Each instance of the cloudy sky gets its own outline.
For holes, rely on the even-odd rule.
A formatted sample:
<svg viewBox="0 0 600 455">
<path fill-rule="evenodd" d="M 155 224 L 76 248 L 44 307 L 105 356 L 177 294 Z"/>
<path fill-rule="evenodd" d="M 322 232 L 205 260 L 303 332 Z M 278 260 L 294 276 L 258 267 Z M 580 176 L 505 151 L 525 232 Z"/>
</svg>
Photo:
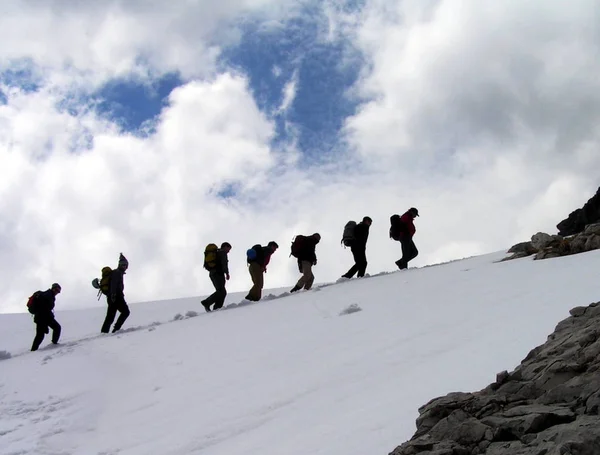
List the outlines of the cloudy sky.
<svg viewBox="0 0 600 455">
<path fill-rule="evenodd" d="M 374 219 L 368 250 L 369 272 L 392 270 L 401 248 L 387 236 L 390 216 L 415 206 L 420 210 L 415 241 L 421 253 L 413 265 L 423 265 L 504 249 L 540 230 L 555 233 L 557 223 L 592 196 L 600 183 L 600 10 L 596 0 L 547 0 L 488 2 L 477 0 L 195 0 L 180 2 L 151 0 L 24 0 L 0 5 L 0 265 L 0 312 L 22 311 L 29 294 L 58 280 L 64 288 L 58 302 L 62 309 L 95 305 L 96 294 L 90 283 L 104 265 L 115 266 L 121 251 L 129 258 L 125 295 L 129 302 L 200 295 L 212 290 L 202 265 L 205 244 L 232 242 L 230 290 L 243 290 L 251 286 L 243 255 L 251 245 L 276 240 L 281 246 L 268 269 L 266 287 L 291 286 L 299 273 L 288 248 L 294 234 L 321 232 L 316 280 L 336 280 L 351 264 L 351 254 L 339 245 L 344 222 L 368 215 Z"/>
</svg>

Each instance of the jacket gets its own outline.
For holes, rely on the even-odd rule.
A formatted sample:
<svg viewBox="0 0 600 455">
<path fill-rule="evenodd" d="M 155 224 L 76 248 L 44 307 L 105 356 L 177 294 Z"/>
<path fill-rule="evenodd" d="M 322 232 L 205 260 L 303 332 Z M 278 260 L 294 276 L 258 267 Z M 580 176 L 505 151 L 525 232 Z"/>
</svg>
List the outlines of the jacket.
<svg viewBox="0 0 600 455">
<path fill-rule="evenodd" d="M 366 246 L 369 234 L 369 230 L 370 226 L 360 221 L 356 226 L 354 230 L 354 239 L 352 243 L 351 247 L 357 249 L 366 249 Z"/>
<path fill-rule="evenodd" d="M 35 310 L 36 316 L 44 317 L 49 316 L 53 317 L 53 310 L 55 306 L 55 295 L 53 289 L 49 289 L 42 292 L 37 296 L 35 303 Z"/>
<path fill-rule="evenodd" d="M 416 228 L 413 221 L 413 217 L 408 211 L 402 215 L 400 219 L 404 228 L 400 233 L 400 237 L 409 239 L 413 237 L 416 232 Z"/>
<path fill-rule="evenodd" d="M 274 251 L 271 247 L 267 246 L 262 246 L 256 245 L 252 248 L 256 251 L 256 258 L 247 261 L 249 264 L 254 262 L 260 265 L 263 271 L 266 271 L 266 266 L 270 263 L 270 258 Z"/>
<path fill-rule="evenodd" d="M 117 268 L 112 271 L 110 280 L 110 284 L 109 295 L 113 301 L 117 297 L 124 297 L 124 272 L 121 268 Z"/>
<path fill-rule="evenodd" d="M 298 256 L 298 262 L 307 261 L 315 265 L 317 261 L 316 252 L 316 246 L 319 241 L 315 239 L 315 238 L 311 236 L 306 236 L 303 242 L 302 248 Z"/>
<path fill-rule="evenodd" d="M 212 274 L 227 275 L 229 274 L 228 261 L 228 253 L 222 249 L 218 249 L 216 255 L 217 255 L 216 268 L 210 272 Z"/>
</svg>

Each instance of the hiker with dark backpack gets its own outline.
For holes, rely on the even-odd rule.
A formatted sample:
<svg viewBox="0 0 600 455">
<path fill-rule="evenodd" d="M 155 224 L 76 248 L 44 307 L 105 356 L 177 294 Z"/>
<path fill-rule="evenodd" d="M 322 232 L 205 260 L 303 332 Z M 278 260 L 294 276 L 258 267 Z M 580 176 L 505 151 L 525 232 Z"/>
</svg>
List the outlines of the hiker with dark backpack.
<svg viewBox="0 0 600 455">
<path fill-rule="evenodd" d="M 227 294 L 226 287 L 226 281 L 230 279 L 228 264 L 228 254 L 231 250 L 232 246 L 227 242 L 223 242 L 220 248 L 217 248 L 216 244 L 209 244 L 205 249 L 204 268 L 209 271 L 209 277 L 212 283 L 215 288 L 215 292 L 201 302 L 207 312 L 211 311 L 210 307 L 214 304 L 213 311 L 222 308 Z"/>
<path fill-rule="evenodd" d="M 249 301 L 259 301 L 262 295 L 262 291 L 264 284 L 264 275 L 267 270 L 267 265 L 269 264 L 271 256 L 279 247 L 275 241 L 270 241 L 267 246 L 261 246 L 260 244 L 254 245 L 251 249 L 247 250 L 247 258 L 248 268 L 253 284 L 245 299 Z"/>
<path fill-rule="evenodd" d="M 37 351 L 49 329 L 52 329 L 52 336 L 51 340 L 53 344 L 58 344 L 61 332 L 61 326 L 56 320 L 53 312 L 55 305 L 55 296 L 61 292 L 61 286 L 57 283 L 53 283 L 51 288 L 45 291 L 36 291 L 29 299 L 27 305 L 29 312 L 34 315 L 34 322 L 36 325 L 36 334 L 30 351 Z"/>
<path fill-rule="evenodd" d="M 413 207 L 401 216 L 397 215 L 392 215 L 390 219 L 391 224 L 390 231 L 390 238 L 401 243 L 402 251 L 402 258 L 395 263 L 400 270 L 406 269 L 408 266 L 408 262 L 415 258 L 418 254 L 418 251 L 414 243 L 413 238 L 416 231 L 414 224 L 414 219 L 419 216 L 418 210 Z"/>
<path fill-rule="evenodd" d="M 109 268 L 107 267 L 103 269 L 103 278 L 101 284 L 101 291 L 107 296 L 107 311 L 105 319 L 101 329 L 101 333 L 108 333 L 118 311 L 120 314 L 113 328 L 112 333 L 119 331 L 126 320 L 130 316 L 130 311 L 124 297 L 124 275 L 128 267 L 128 261 L 121 252 L 120 255 L 117 268 L 105 274 Z"/>
<path fill-rule="evenodd" d="M 321 236 L 317 233 L 310 236 L 304 236 L 300 235 L 296 236 L 292 244 L 291 251 L 291 255 L 297 258 L 299 271 L 303 274 L 295 286 L 289 291 L 293 293 L 303 288 L 308 291 L 311 288 L 314 281 L 314 276 L 312 272 L 312 267 L 317 264 L 316 249 L 316 245 L 320 242 Z"/>
<path fill-rule="evenodd" d="M 361 222 L 357 224 L 354 222 L 348 222 L 345 227 L 342 242 L 346 246 L 350 246 L 355 263 L 346 274 L 342 275 L 343 278 L 352 278 L 356 273 L 358 277 L 363 277 L 365 274 L 367 265 L 366 252 L 366 246 L 369 233 L 369 229 L 372 223 L 372 219 L 366 215 Z M 353 225 L 349 223 L 355 223 Z"/>
</svg>

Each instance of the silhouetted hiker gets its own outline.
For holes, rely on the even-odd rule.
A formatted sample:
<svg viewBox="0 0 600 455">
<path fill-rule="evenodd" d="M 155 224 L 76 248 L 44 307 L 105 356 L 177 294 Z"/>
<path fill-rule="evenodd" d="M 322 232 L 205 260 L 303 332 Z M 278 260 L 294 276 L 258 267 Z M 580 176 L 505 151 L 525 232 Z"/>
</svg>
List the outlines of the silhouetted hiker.
<svg viewBox="0 0 600 455">
<path fill-rule="evenodd" d="M 391 223 L 390 232 L 390 238 L 400 241 L 403 255 L 401 259 L 395 262 L 399 269 L 406 269 L 408 266 L 408 262 L 415 258 L 418 254 L 418 251 L 412 239 L 416 231 L 413 221 L 415 217 L 419 216 L 417 208 L 412 207 L 405 213 L 401 217 L 397 215 L 393 215 L 390 219 Z"/>
<path fill-rule="evenodd" d="M 118 311 L 120 314 L 113 328 L 112 332 L 114 333 L 121 329 L 122 326 L 130 314 L 130 311 L 124 297 L 124 275 L 128 267 L 128 261 L 120 252 L 118 267 L 110 272 L 109 278 L 107 297 L 107 311 L 105 319 L 101 329 L 101 333 L 108 333 Z"/>
<path fill-rule="evenodd" d="M 221 244 L 221 248 L 217 248 L 215 244 L 208 244 L 205 250 L 204 268 L 209 271 L 209 276 L 215 288 L 215 292 L 201 302 L 207 312 L 211 311 L 210 306 L 214 304 L 213 311 L 222 308 L 227 294 L 226 287 L 226 281 L 230 279 L 228 264 L 228 254 L 232 247 L 227 241 Z"/>
<path fill-rule="evenodd" d="M 291 248 L 291 255 L 297 258 L 299 270 L 302 274 L 296 285 L 292 288 L 290 292 L 295 292 L 303 288 L 308 291 L 311 288 L 314 281 L 314 276 L 312 272 L 312 267 L 317 264 L 317 259 L 315 249 L 321 238 L 320 234 L 316 233 L 310 236 L 304 236 L 300 235 L 296 236 Z"/>
<path fill-rule="evenodd" d="M 28 304 L 29 312 L 34 315 L 34 321 L 36 325 L 36 334 L 30 351 L 36 351 L 39 347 L 51 327 L 52 331 L 52 343 L 57 344 L 59 340 L 61 332 L 61 326 L 56 320 L 53 311 L 55 304 L 55 296 L 61 292 L 61 286 L 57 283 L 53 283 L 51 288 L 45 291 L 37 291 L 29 299 Z"/>
<path fill-rule="evenodd" d="M 369 233 L 369 229 L 372 223 L 372 219 L 366 215 L 359 224 L 354 223 L 354 227 L 349 223 L 346 224 L 342 241 L 346 246 L 350 246 L 355 263 L 346 274 L 342 275 L 343 278 L 352 278 L 356 272 L 358 277 L 363 277 L 365 273 L 367 265 L 366 252 L 366 246 Z"/>
<path fill-rule="evenodd" d="M 262 291 L 264 284 L 264 274 L 267 270 L 267 266 L 273 253 L 277 250 L 279 246 L 275 241 L 270 241 L 267 246 L 255 245 L 247 251 L 247 259 L 249 271 L 253 284 L 245 299 L 251 301 L 259 301 L 261 298 Z"/>
</svg>

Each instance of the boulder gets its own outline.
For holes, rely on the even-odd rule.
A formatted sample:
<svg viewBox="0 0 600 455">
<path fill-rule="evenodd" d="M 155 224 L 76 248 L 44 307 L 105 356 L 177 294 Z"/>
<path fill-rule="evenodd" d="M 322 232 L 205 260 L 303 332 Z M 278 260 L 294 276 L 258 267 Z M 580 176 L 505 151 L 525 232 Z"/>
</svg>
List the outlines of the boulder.
<svg viewBox="0 0 600 455">
<path fill-rule="evenodd" d="M 529 255 L 533 254 L 537 252 L 537 250 L 533 245 L 531 241 L 527 242 L 522 242 L 514 245 L 506 252 L 509 253 L 524 253 L 525 255 Z"/>
<path fill-rule="evenodd" d="M 600 235 L 600 223 L 593 223 L 595 224 L 590 224 L 585 227 L 584 232 L 587 235 L 592 235 L 592 234 L 596 235 Z"/>
<path fill-rule="evenodd" d="M 584 251 L 591 251 L 596 249 L 600 249 L 600 235 L 592 234 L 587 237 L 586 242 L 584 247 Z"/>
<path fill-rule="evenodd" d="M 569 236 L 577 234 L 583 231 L 587 225 L 600 222 L 600 188 L 598 188 L 596 194 L 585 203 L 583 207 L 570 213 L 568 217 L 556 225 L 560 236 Z"/>
<path fill-rule="evenodd" d="M 531 241 L 533 247 L 537 250 L 541 250 L 545 248 L 554 240 L 552 236 L 546 233 L 538 232 L 532 236 Z"/>
</svg>

